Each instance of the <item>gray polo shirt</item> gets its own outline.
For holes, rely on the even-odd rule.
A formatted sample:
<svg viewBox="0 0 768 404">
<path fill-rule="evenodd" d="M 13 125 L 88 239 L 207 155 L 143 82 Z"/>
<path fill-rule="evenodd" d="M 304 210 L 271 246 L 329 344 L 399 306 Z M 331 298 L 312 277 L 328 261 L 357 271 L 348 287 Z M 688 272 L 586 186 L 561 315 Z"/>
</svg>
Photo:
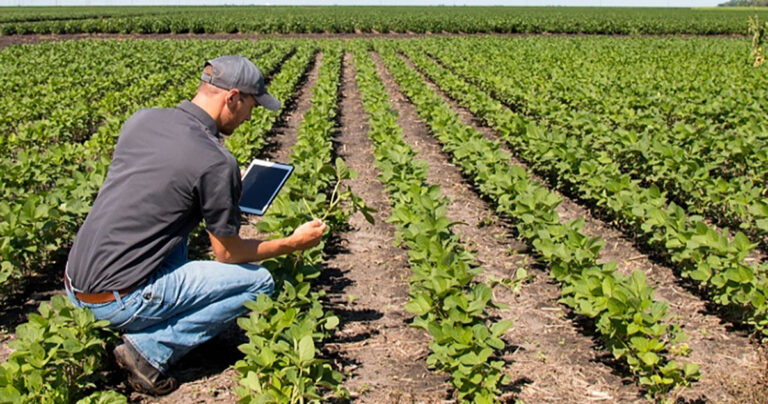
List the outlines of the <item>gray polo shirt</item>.
<svg viewBox="0 0 768 404">
<path fill-rule="evenodd" d="M 68 272 L 74 288 L 89 294 L 123 289 L 141 284 L 200 221 L 205 220 L 207 230 L 218 237 L 238 235 L 240 224 L 239 202 L 242 186 L 237 161 L 220 142 L 218 129 L 213 119 L 197 105 L 187 101 L 174 109 L 142 109 L 126 120 L 117 142 L 106 179 L 84 223 L 78 232 L 68 258 Z"/>
</svg>

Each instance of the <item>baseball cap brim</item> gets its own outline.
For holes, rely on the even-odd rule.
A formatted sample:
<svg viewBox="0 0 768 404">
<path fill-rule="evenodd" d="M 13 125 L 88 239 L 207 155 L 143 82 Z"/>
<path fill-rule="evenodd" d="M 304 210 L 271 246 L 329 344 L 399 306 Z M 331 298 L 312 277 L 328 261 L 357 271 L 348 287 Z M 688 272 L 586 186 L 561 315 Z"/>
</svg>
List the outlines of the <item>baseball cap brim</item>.
<svg viewBox="0 0 768 404">
<path fill-rule="evenodd" d="M 265 108 L 274 111 L 279 110 L 281 106 L 281 102 L 274 97 L 268 93 L 263 94 L 255 97 L 259 104 Z"/>
</svg>

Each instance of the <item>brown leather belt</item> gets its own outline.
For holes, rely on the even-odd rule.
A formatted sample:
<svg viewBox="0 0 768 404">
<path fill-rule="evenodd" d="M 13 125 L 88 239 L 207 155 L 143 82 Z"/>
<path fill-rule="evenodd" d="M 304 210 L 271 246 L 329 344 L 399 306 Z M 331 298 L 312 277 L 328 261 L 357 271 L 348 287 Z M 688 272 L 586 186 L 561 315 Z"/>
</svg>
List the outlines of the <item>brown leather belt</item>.
<svg viewBox="0 0 768 404">
<path fill-rule="evenodd" d="M 74 293 L 75 297 L 82 302 L 86 303 L 93 304 L 107 303 L 115 300 L 115 296 L 113 292 L 87 293 L 77 292 L 73 291 L 68 278 L 65 273 L 64 281 L 66 288 Z M 136 289 L 136 287 L 126 288 L 128 289 L 119 290 L 118 293 L 122 298 L 126 295 Z"/>
</svg>

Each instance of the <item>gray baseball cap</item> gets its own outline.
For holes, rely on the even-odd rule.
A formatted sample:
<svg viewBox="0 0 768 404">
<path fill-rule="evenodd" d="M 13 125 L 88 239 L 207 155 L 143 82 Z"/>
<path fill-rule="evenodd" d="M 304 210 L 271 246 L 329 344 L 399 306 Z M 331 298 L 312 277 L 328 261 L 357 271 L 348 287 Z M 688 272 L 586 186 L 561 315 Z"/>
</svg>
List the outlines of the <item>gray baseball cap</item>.
<svg viewBox="0 0 768 404">
<path fill-rule="evenodd" d="M 227 90 L 236 88 L 244 93 L 253 95 L 261 105 L 270 110 L 278 110 L 281 105 L 280 101 L 275 98 L 266 91 L 264 78 L 260 70 L 249 60 L 243 56 L 235 55 L 227 55 L 210 60 L 205 63 L 204 67 L 210 65 L 213 67 L 213 76 L 203 73 L 201 77 L 202 81 Z"/>
</svg>

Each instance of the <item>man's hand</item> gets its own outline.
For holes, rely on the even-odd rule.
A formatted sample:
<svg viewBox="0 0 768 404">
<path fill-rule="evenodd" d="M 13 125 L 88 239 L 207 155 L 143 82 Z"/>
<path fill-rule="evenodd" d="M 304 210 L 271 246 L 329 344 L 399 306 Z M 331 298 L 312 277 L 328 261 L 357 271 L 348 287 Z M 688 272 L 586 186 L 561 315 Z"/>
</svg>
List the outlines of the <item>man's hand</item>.
<svg viewBox="0 0 768 404">
<path fill-rule="evenodd" d="M 311 221 L 304 224 L 295 229 L 292 235 L 290 236 L 294 245 L 297 250 L 305 250 L 315 246 L 319 243 L 327 225 L 319 219 L 316 218 Z"/>
</svg>

